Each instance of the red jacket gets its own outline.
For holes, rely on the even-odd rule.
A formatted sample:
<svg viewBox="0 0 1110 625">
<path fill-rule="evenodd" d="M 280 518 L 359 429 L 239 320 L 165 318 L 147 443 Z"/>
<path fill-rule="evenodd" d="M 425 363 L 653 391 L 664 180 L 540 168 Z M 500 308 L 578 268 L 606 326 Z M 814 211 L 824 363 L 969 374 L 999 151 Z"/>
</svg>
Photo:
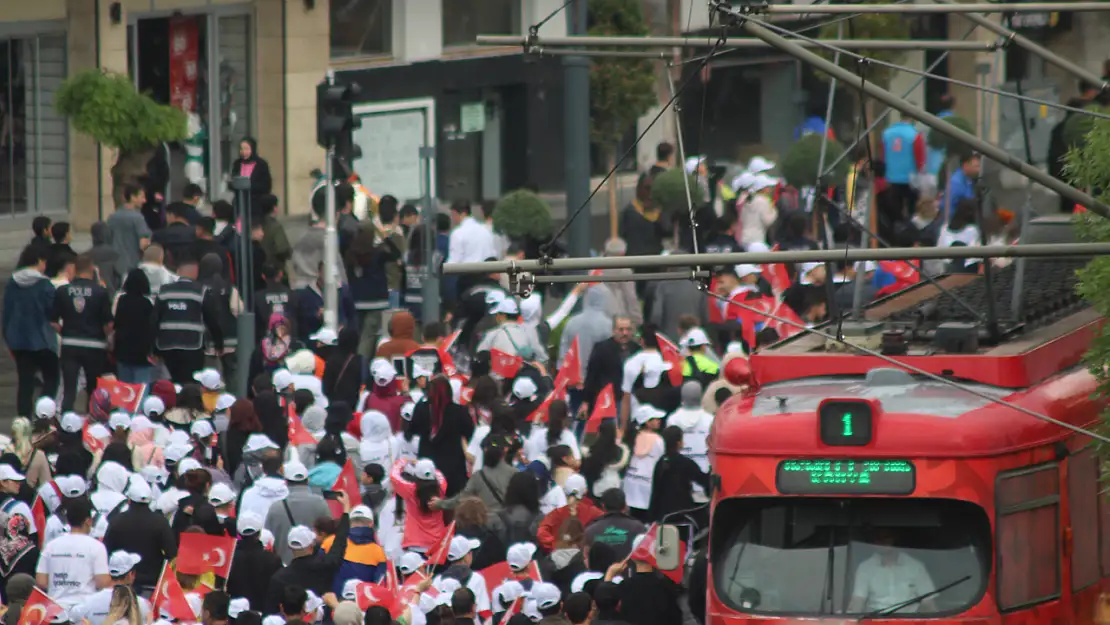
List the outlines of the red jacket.
<svg viewBox="0 0 1110 625">
<path fill-rule="evenodd" d="M 559 530 L 563 523 L 570 518 L 570 506 L 563 506 L 546 515 L 539 526 L 537 537 L 540 547 L 549 553 L 554 550 Z M 577 517 L 584 529 L 593 520 L 601 516 L 604 512 L 588 499 L 578 501 L 577 508 Z"/>
</svg>

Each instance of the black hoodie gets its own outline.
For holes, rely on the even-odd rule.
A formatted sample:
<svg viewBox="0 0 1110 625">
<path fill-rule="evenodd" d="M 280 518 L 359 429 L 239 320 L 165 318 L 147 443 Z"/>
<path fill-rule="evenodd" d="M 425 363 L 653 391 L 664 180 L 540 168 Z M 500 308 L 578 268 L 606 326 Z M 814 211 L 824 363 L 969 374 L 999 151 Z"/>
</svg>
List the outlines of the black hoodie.
<svg viewBox="0 0 1110 625">
<path fill-rule="evenodd" d="M 338 344 L 326 361 L 322 384 L 324 394 L 332 401 L 343 401 L 349 406 L 357 406 L 362 383 L 362 374 L 365 369 L 362 365 L 362 359 L 357 353 L 359 337 L 357 331 L 351 328 L 343 328 L 338 334 Z"/>
<path fill-rule="evenodd" d="M 243 597 L 249 599 L 252 606 L 263 607 L 270 579 L 284 566 L 279 555 L 264 548 L 257 533 L 249 536 L 241 536 L 236 546 L 230 576 L 227 581 L 226 590 L 232 597 Z"/>
</svg>

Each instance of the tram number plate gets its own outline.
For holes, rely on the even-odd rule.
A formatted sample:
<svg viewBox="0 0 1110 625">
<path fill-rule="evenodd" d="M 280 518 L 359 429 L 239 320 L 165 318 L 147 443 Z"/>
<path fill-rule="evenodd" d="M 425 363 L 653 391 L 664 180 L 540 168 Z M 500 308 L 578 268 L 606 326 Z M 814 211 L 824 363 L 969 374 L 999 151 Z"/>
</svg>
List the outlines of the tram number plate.
<svg viewBox="0 0 1110 625">
<path fill-rule="evenodd" d="M 829 459 L 799 459 L 782 461 L 777 467 L 776 482 L 778 491 L 783 494 L 872 494 L 909 495 L 915 490 L 915 468 L 912 462 L 905 460 L 876 459 L 870 460 Z"/>
</svg>

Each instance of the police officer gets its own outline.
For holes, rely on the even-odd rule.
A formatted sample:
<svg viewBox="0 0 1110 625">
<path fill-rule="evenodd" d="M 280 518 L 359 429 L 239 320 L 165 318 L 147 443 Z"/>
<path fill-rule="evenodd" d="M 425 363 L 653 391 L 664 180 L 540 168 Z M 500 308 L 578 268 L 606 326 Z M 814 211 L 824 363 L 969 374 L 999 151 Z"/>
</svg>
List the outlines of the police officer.
<svg viewBox="0 0 1110 625">
<path fill-rule="evenodd" d="M 193 373 L 205 367 L 205 355 L 204 346 L 206 329 L 217 354 L 222 353 L 224 346 L 224 336 L 220 321 L 220 308 L 217 295 L 204 286 L 196 282 L 198 267 L 196 260 L 184 254 L 178 261 L 178 281 L 163 286 L 159 292 L 155 307 L 156 328 L 155 351 L 161 356 L 173 382 L 181 385 L 194 383 Z"/>
<path fill-rule="evenodd" d="M 266 287 L 255 293 L 254 306 L 256 329 L 255 337 L 256 342 L 265 337 L 269 329 L 269 324 L 272 314 L 277 313 L 286 318 L 291 325 L 292 336 L 296 336 L 296 328 L 292 327 L 295 322 L 295 307 L 296 293 L 289 288 L 285 283 L 283 270 L 278 266 L 268 264 L 262 268 L 262 274 Z"/>
<path fill-rule="evenodd" d="M 107 338 L 111 332 L 113 317 L 110 293 L 96 281 L 96 267 L 92 258 L 86 254 L 77 257 L 75 264 L 75 276 L 72 282 L 55 290 L 51 320 L 61 336 L 61 364 L 63 384 L 62 411 L 67 412 L 74 408 L 79 372 L 84 369 L 87 390 L 90 394 L 96 387 L 97 379 L 108 369 Z"/>
</svg>

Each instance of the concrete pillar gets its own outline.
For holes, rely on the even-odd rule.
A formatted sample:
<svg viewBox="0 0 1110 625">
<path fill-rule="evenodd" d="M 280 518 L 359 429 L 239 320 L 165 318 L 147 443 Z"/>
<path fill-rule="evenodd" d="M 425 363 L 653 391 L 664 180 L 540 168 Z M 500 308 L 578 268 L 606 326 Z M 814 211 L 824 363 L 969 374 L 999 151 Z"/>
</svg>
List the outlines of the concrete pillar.
<svg viewBox="0 0 1110 625">
<path fill-rule="evenodd" d="M 285 195 L 281 198 L 288 214 L 306 214 L 310 213 L 309 193 L 316 180 L 309 173 L 314 169 L 322 169 L 325 164 L 324 151 L 316 145 L 316 85 L 325 78 L 330 63 L 330 33 L 329 10 L 330 0 L 316 0 L 314 9 L 306 10 L 304 0 L 282 0 L 285 4 L 286 17 L 285 32 L 285 93 L 284 97 L 285 159 Z"/>
<path fill-rule="evenodd" d="M 253 75 L 256 123 L 255 127 L 260 153 L 265 154 L 271 169 L 274 192 L 281 200 L 281 205 L 287 211 L 304 202 L 294 202 L 290 194 L 287 161 L 285 94 L 285 42 L 283 38 L 283 9 L 292 8 L 292 4 L 286 0 L 257 0 L 254 29 L 257 53 L 254 57 Z M 302 10 L 304 3 L 297 3 Z"/>
</svg>

